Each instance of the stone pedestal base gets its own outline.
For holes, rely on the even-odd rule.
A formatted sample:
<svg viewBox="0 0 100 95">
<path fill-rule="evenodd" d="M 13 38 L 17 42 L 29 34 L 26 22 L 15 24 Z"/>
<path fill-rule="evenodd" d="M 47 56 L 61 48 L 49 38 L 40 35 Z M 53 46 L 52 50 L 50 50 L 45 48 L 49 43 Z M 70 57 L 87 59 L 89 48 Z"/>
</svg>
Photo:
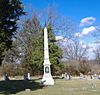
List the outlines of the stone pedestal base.
<svg viewBox="0 0 100 95">
<path fill-rule="evenodd" d="M 44 75 L 41 81 L 41 84 L 44 85 L 54 85 L 54 80 L 51 75 L 47 76 L 48 75 Z"/>
</svg>

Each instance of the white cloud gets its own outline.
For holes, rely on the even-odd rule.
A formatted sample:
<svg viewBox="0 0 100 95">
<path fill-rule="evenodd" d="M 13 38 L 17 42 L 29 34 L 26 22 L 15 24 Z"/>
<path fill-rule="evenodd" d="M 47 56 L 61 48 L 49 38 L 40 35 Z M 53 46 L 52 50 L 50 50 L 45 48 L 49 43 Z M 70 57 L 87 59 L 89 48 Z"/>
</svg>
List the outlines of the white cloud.
<svg viewBox="0 0 100 95">
<path fill-rule="evenodd" d="M 100 43 L 90 43 L 89 45 L 88 43 L 89 49 L 90 53 L 91 52 L 95 50 L 100 44 Z"/>
<path fill-rule="evenodd" d="M 70 40 L 66 38 L 65 38 L 62 36 L 55 36 L 55 39 L 58 41 L 66 42 Z"/>
<path fill-rule="evenodd" d="M 82 39 L 79 43 L 80 43 L 81 46 L 82 44 L 82 48 L 87 48 L 88 47 Z"/>
<path fill-rule="evenodd" d="M 86 48 L 87 48 L 87 44 L 86 46 L 85 44 L 81 47 Z"/>
<path fill-rule="evenodd" d="M 81 45 L 84 43 L 82 39 L 80 42 Z"/>
<path fill-rule="evenodd" d="M 82 19 L 80 23 L 80 26 L 91 25 L 96 21 L 96 18 L 95 18 L 91 16 L 92 17 L 87 17 Z"/>
<path fill-rule="evenodd" d="M 91 26 L 87 28 L 83 28 L 81 35 L 82 33 L 82 35 L 86 35 L 94 31 L 95 31 L 95 27 L 93 26 Z"/>
<path fill-rule="evenodd" d="M 91 43 L 89 44 L 88 44 L 90 52 L 91 51 L 95 50 L 95 49 L 97 45 L 98 44 L 92 43 Z"/>
<path fill-rule="evenodd" d="M 82 33 L 77 32 L 76 34 L 75 32 L 75 37 L 80 37 L 80 34 Z"/>
<path fill-rule="evenodd" d="M 83 32 L 79 32 L 75 33 L 75 37 L 82 37 L 89 34 L 90 33 L 94 32 L 96 30 L 94 26 L 91 26 L 87 28 L 83 28 L 82 31 Z"/>
<path fill-rule="evenodd" d="M 94 59 L 95 58 L 94 55 L 93 51 L 97 49 L 96 48 L 100 45 L 100 43 L 89 43 L 88 46 L 89 47 L 88 52 L 89 59 Z"/>
<path fill-rule="evenodd" d="M 62 40 L 64 38 L 61 36 L 55 36 L 55 39 L 58 40 Z"/>
</svg>

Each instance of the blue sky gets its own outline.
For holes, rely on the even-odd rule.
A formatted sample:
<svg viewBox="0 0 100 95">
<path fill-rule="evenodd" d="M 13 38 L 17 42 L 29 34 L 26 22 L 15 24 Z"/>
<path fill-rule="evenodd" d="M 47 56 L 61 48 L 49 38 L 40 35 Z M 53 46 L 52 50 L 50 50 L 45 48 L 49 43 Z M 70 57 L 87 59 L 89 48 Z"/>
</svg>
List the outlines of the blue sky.
<svg viewBox="0 0 100 95">
<path fill-rule="evenodd" d="M 95 38 L 90 35 L 94 32 L 95 32 L 95 28 L 94 27 L 95 25 L 99 25 L 100 23 L 100 0 L 23 0 L 23 4 L 25 5 L 25 11 L 29 13 L 30 14 L 32 13 L 28 10 L 30 10 L 30 6 L 31 6 L 36 9 L 40 10 L 45 8 L 49 6 L 51 4 L 55 5 L 57 10 L 57 12 L 58 12 L 63 15 L 70 17 L 74 22 L 78 24 L 79 28 L 80 31 L 74 35 L 76 35 L 76 36 L 80 37 L 81 41 L 82 41 L 86 44 L 90 45 L 90 46 L 94 45 L 93 43 L 95 42 Z"/>
<path fill-rule="evenodd" d="M 100 12 L 99 14 L 100 10 L 100 0 L 23 0 L 24 5 L 26 6 L 25 9 L 27 12 L 30 5 L 34 7 L 32 8 L 41 9 L 42 9 L 46 7 L 51 4 L 53 4 L 57 7 L 57 11 L 60 12 L 60 13 L 70 17 L 74 20 L 79 23 L 81 19 L 87 17 L 92 16 L 97 18 L 97 20 L 100 20 Z"/>
</svg>

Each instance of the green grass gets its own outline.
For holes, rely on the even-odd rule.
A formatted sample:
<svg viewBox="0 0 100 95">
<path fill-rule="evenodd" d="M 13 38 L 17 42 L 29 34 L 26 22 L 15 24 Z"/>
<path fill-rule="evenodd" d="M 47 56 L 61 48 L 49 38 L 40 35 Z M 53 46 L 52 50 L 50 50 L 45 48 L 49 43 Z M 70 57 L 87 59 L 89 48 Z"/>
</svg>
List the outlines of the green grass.
<svg viewBox="0 0 100 95">
<path fill-rule="evenodd" d="M 40 85 L 40 79 L 34 78 L 34 79 L 30 81 L 18 80 L 13 80 L 5 82 L 6 81 L 0 81 L 0 95 L 100 95 L 100 80 L 69 80 L 59 79 L 55 79 L 55 85 L 53 86 L 44 86 L 44 87 Z M 25 91 L 25 89 L 29 89 L 32 91 Z"/>
</svg>

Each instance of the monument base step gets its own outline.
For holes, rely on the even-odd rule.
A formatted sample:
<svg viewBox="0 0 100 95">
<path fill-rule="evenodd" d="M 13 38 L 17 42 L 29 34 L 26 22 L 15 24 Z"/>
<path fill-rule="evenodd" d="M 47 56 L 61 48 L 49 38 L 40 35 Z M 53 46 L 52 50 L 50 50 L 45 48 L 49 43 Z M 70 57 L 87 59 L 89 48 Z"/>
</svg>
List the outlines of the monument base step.
<svg viewBox="0 0 100 95">
<path fill-rule="evenodd" d="M 52 76 L 48 76 L 47 78 L 47 76 L 43 76 L 43 79 L 41 81 L 41 85 L 54 85 L 54 78 L 53 80 Z"/>
</svg>

